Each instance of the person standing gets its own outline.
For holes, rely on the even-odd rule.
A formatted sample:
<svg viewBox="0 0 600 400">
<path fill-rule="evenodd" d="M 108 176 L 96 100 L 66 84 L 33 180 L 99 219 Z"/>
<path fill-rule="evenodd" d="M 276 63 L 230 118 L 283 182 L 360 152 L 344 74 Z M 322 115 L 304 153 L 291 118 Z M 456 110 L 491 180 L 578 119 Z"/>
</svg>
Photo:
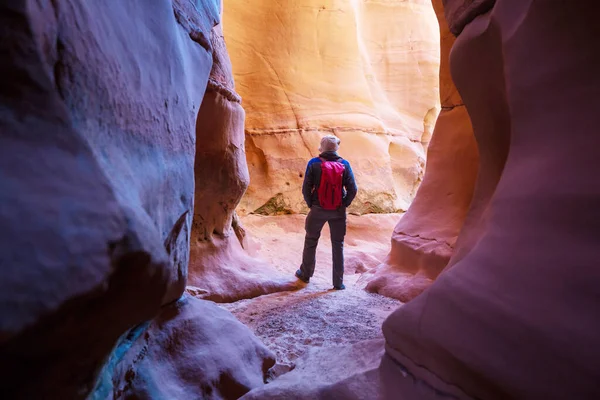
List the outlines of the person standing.
<svg viewBox="0 0 600 400">
<path fill-rule="evenodd" d="M 303 197 L 310 210 L 306 218 L 305 225 L 306 232 L 301 266 L 296 272 L 295 276 L 307 284 L 314 273 L 316 250 L 322 229 L 326 221 L 329 225 L 332 245 L 333 275 L 333 289 L 342 290 L 346 288 L 343 282 L 344 266 L 343 245 L 346 232 L 346 208 L 350 206 L 356 195 L 358 190 L 352 170 L 348 161 L 341 158 L 337 153 L 340 143 L 340 139 L 332 135 L 327 135 L 321 139 L 319 150 L 320 156 L 311 159 L 308 163 L 302 188 Z"/>
</svg>

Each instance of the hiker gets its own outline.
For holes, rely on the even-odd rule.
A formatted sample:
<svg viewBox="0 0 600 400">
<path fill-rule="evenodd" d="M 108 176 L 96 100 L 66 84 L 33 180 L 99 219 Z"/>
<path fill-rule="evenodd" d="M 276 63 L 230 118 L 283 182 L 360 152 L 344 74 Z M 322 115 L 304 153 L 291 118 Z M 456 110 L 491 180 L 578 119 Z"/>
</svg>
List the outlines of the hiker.
<svg viewBox="0 0 600 400">
<path fill-rule="evenodd" d="M 324 223 L 329 222 L 332 247 L 333 271 L 333 285 L 335 290 L 341 290 L 345 289 L 343 282 L 344 265 L 343 248 L 344 237 L 346 232 L 346 208 L 351 204 L 357 193 L 357 187 L 352 170 L 349 163 L 337 154 L 339 147 L 340 139 L 332 135 L 328 135 L 322 138 L 319 149 L 320 155 L 308 162 L 302 189 L 305 202 L 310 209 L 305 222 L 306 233 L 301 267 L 296 272 L 296 276 L 307 284 L 314 273 L 316 249 Z"/>
</svg>

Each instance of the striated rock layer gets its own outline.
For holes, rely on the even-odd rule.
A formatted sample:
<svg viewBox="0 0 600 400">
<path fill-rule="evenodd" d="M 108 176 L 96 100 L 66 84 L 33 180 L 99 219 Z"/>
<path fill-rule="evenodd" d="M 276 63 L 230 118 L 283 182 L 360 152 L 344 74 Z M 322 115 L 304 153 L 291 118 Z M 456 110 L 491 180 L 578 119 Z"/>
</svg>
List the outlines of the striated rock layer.
<svg viewBox="0 0 600 400">
<path fill-rule="evenodd" d="M 439 21 L 441 38 L 440 97 L 442 108 L 436 123 L 434 133 L 427 151 L 427 165 L 424 179 L 409 210 L 404 214 L 396 227 L 392 236 L 392 249 L 385 262 L 376 269 L 365 275 L 363 280 L 368 282 L 366 290 L 406 301 L 410 300 L 422 292 L 440 273 L 452 256 L 458 235 L 464 222 L 473 194 L 475 183 L 479 168 L 479 158 L 470 118 L 450 75 L 449 57 L 455 38 L 450 31 L 445 19 L 442 0 L 434 0 L 433 4 Z M 486 187 L 493 187 L 495 180 L 489 179 L 492 183 Z M 498 148 L 499 153 L 506 146 Z"/>
<path fill-rule="evenodd" d="M 316 155 L 321 135 L 333 133 L 342 139 L 340 154 L 353 164 L 360 191 L 351 211 L 361 213 L 406 210 L 423 175 L 426 148 L 438 110 L 439 30 L 429 0 L 400 1 L 330 0 L 258 1 L 225 0 L 224 32 L 231 56 L 235 81 L 246 110 L 246 150 L 251 180 L 248 190 L 239 207 L 241 213 L 273 214 L 306 211 L 300 191 L 307 160 Z"/>
<path fill-rule="evenodd" d="M 387 346 L 380 366 L 322 388 L 306 397 L 291 387 L 289 394 L 277 387 L 279 398 L 343 399 L 433 399 L 448 398 L 471 399 L 592 399 L 600 397 L 600 385 L 597 304 L 600 293 L 600 186 L 595 171 L 600 171 L 600 137 L 596 131 L 594 116 L 600 105 L 600 59 L 595 38 L 600 34 L 600 27 L 596 22 L 597 2 L 589 0 L 549 7 L 546 3 L 530 0 L 465 1 L 446 0 L 446 17 L 453 32 L 459 34 L 451 54 L 452 75 L 469 113 L 480 156 L 479 170 L 471 202 L 448 266 L 425 292 L 393 313 L 382 326 Z"/>
</svg>

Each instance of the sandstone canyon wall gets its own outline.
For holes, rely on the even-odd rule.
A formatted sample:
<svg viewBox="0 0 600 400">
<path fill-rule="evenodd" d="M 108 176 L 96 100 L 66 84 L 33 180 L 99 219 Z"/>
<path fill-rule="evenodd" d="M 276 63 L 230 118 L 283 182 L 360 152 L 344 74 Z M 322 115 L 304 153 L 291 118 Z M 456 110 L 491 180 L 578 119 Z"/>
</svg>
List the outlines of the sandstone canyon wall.
<svg viewBox="0 0 600 400">
<path fill-rule="evenodd" d="M 352 163 L 360 190 L 351 212 L 394 212 L 407 209 L 422 178 L 425 162 L 425 152 L 438 111 L 439 29 L 429 0 L 387 0 L 383 1 L 347 0 L 297 0 L 281 1 L 259 0 L 250 3 L 240 0 L 225 0 L 224 31 L 232 61 L 235 81 L 246 111 L 246 152 L 250 174 L 250 186 L 239 207 L 241 213 L 259 212 L 269 214 L 306 211 L 300 190 L 307 161 L 316 155 L 321 135 L 333 133 L 342 139 L 340 154 Z"/>
<path fill-rule="evenodd" d="M 222 250 L 238 244 L 234 209 L 247 181 L 241 155 L 241 122 L 243 118 L 219 44 L 219 4 L 215 1 L 115 1 L 110 8 L 95 1 L 0 1 L 0 69 L 3 81 L 0 91 L 0 366 L 2 399 L 179 397 L 236 398 L 261 384 L 274 356 L 230 315 L 208 302 L 181 295 L 186 282 L 190 238 L 199 243 L 190 266 L 190 277 L 202 282 L 200 269 L 222 262 Z M 597 302 L 600 297 L 600 186 L 598 182 L 600 140 L 594 119 L 600 104 L 600 55 L 595 38 L 600 36 L 595 0 L 549 3 L 532 0 L 445 0 L 445 11 L 450 31 L 458 37 L 450 55 L 452 74 L 471 120 L 480 162 L 469 208 L 444 204 L 450 239 L 461 224 L 450 262 L 428 290 L 395 312 L 384 324 L 385 355 L 379 342 L 357 344 L 356 349 L 326 353 L 325 366 L 356 365 L 356 370 L 323 371 L 331 380 L 301 381 L 314 386 L 276 384 L 273 398 L 320 399 L 401 399 L 470 398 L 594 399 L 600 397 Z M 245 395 L 245 399 L 270 397 L 268 385 Z M 219 256 L 211 260 L 202 245 L 213 243 Z M 230 190 L 215 181 L 221 167 Z M 421 192 L 414 207 L 432 205 Z M 212 191 L 222 207 L 216 207 L 202 190 Z M 441 118 L 434 135 L 446 132 Z M 203 173 L 202 168 L 214 168 L 215 174 Z M 431 177 L 436 169 L 432 152 Z"/>
<path fill-rule="evenodd" d="M 98 1 L 22 1 L 0 0 L 0 44 L 2 84 L 0 88 L 0 260 L 2 275 L 0 282 L 0 397 L 14 399 L 54 398 L 58 399 L 123 398 L 127 392 L 147 398 L 148 368 L 160 360 L 168 373 L 167 364 L 180 365 L 173 374 L 159 372 L 166 390 L 191 385 L 184 377 L 195 374 L 193 391 L 180 390 L 188 397 L 207 390 L 206 398 L 236 398 L 261 381 L 273 358 L 246 328 L 215 306 L 196 299 L 179 300 L 186 286 L 192 217 L 205 216 L 198 232 L 227 230 L 247 179 L 241 136 L 226 137 L 230 130 L 218 130 L 202 144 L 217 146 L 227 140 L 234 162 L 213 157 L 209 147 L 197 153 L 195 125 L 240 123 L 244 115 L 235 109 L 235 96 L 231 96 L 234 119 L 229 119 L 217 110 L 199 110 L 213 105 L 203 100 L 207 83 L 221 65 L 213 66 L 214 54 L 224 52 L 211 41 L 220 18 L 219 0 L 112 1 L 110 7 Z M 213 185 L 202 168 L 219 171 L 233 180 L 228 193 L 214 193 L 215 207 L 194 191 L 194 174 L 200 187 Z M 213 347 L 194 350 L 198 344 L 182 332 L 190 326 L 216 340 Z M 228 337 L 204 327 L 211 318 L 226 322 Z M 239 361 L 223 352 L 229 346 L 243 354 L 253 354 L 241 368 Z M 216 92 L 229 96 L 217 79 L 207 84 L 214 101 Z M 177 352 L 158 330 L 169 329 L 178 342 Z M 114 368 L 126 370 L 121 382 Z M 197 357 L 187 364 L 186 353 Z M 199 207 L 193 212 L 194 196 Z"/>
<path fill-rule="evenodd" d="M 398 223 L 393 233 L 391 251 L 385 262 L 364 276 L 363 280 L 368 282 L 366 290 L 407 301 L 415 297 L 435 279 L 447 264 L 453 253 L 458 235 L 462 227 L 470 205 L 479 168 L 479 158 L 470 118 L 450 74 L 449 55 L 455 39 L 449 28 L 444 16 L 444 9 L 441 0 L 435 0 L 433 3 L 440 26 L 441 63 L 440 68 L 440 99 L 442 108 L 435 125 L 434 133 L 427 151 L 427 164 L 424 179 L 418 190 L 414 201 Z M 493 180 L 482 177 L 483 181 L 492 182 L 485 187 L 493 187 Z M 498 149 L 499 153 L 505 146 Z"/>
<path fill-rule="evenodd" d="M 594 332 L 600 328 L 595 307 L 600 291 L 600 212 L 600 187 L 597 176 L 586 171 L 600 171 L 600 138 L 592 116 L 600 105 L 600 58 L 596 42 L 600 29 L 595 20 L 596 1 L 548 5 L 545 1 L 446 1 L 446 18 L 453 33 L 458 37 L 451 54 L 451 72 L 469 113 L 480 155 L 479 170 L 473 198 L 448 267 L 428 290 L 391 316 L 384 325 L 388 357 L 410 369 L 418 377 L 435 386 L 467 397 L 496 399 L 515 398 L 597 398 L 599 394 L 597 361 L 600 354 L 600 345 Z"/>
<path fill-rule="evenodd" d="M 295 288 L 295 280 L 289 275 L 283 276 L 265 262 L 251 257 L 243 249 L 245 233 L 234 211 L 248 186 L 249 177 L 244 148 L 244 129 L 245 113 L 235 87 L 229 57 L 223 36 L 221 23 L 211 30 L 210 42 L 213 50 L 213 63 L 208 82 L 207 90 L 199 110 L 196 126 L 196 155 L 194 170 L 196 185 L 194 211 L 191 236 L 189 275 L 188 284 L 192 286 L 196 297 L 221 302 L 253 297 L 272 292 Z"/>
<path fill-rule="evenodd" d="M 591 1 L 552 3 L 532 0 L 445 0 L 445 17 L 451 32 L 458 36 L 450 55 L 452 76 L 471 119 L 480 161 L 473 194 L 450 261 L 434 283 L 420 295 L 391 314 L 383 326 L 387 347 L 380 366 L 333 384 L 325 385 L 295 398 L 396 399 L 594 399 L 600 397 L 600 385 L 597 302 L 600 297 L 600 186 L 598 182 L 600 138 L 596 128 L 595 113 L 600 107 L 600 54 L 596 48 L 600 27 L 596 22 L 597 2 Z M 266 387 L 257 389 L 261 399 L 270 398 Z M 279 398 L 290 394 L 277 388 Z M 243 398 L 253 399 L 252 392 Z"/>
</svg>

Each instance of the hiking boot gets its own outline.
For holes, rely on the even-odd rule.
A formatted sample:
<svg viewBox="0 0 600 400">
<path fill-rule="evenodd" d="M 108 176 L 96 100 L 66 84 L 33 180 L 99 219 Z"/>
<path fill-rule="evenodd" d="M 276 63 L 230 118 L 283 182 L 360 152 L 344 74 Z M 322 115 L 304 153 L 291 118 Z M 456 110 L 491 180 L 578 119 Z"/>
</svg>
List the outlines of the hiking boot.
<svg viewBox="0 0 600 400">
<path fill-rule="evenodd" d="M 302 273 L 300 269 L 298 269 L 295 274 L 296 277 L 302 281 L 306 283 L 309 283 L 310 278 L 305 278 Z"/>
<path fill-rule="evenodd" d="M 341 286 L 334 286 L 334 289 L 337 290 L 344 290 L 346 288 L 344 284 L 339 285 Z"/>
</svg>

